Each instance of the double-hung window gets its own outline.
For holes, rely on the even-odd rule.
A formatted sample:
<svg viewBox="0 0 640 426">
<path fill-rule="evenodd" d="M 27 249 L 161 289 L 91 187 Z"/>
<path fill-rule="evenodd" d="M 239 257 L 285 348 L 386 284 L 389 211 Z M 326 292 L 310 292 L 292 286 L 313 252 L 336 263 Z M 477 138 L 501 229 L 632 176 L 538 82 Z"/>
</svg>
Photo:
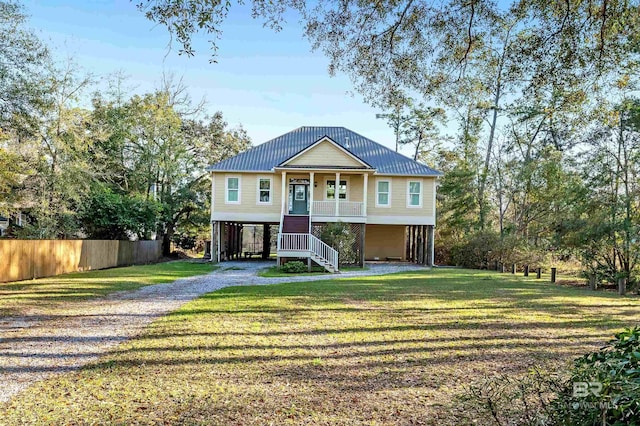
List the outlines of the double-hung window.
<svg viewBox="0 0 640 426">
<path fill-rule="evenodd" d="M 391 180 L 376 180 L 376 207 L 390 207 L 391 185 Z"/>
<path fill-rule="evenodd" d="M 408 196 L 407 203 L 408 207 L 422 207 L 422 181 L 408 181 L 408 193 L 407 198 Z"/>
<path fill-rule="evenodd" d="M 327 180 L 326 191 L 326 200 L 335 200 L 336 186 L 336 180 Z M 340 180 L 340 184 L 338 189 L 339 199 L 342 200 L 347 200 L 347 180 Z"/>
<path fill-rule="evenodd" d="M 226 195 L 225 202 L 231 204 L 240 204 L 240 177 L 226 177 Z"/>
<path fill-rule="evenodd" d="M 272 204 L 272 182 L 271 178 L 258 178 L 258 204 Z"/>
</svg>

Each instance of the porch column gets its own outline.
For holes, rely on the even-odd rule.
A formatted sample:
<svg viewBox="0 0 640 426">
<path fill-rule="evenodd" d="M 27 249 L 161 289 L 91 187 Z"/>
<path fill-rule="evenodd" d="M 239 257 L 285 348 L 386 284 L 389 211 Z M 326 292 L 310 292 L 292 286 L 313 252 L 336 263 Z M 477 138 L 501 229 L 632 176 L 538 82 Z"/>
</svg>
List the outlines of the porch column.
<svg viewBox="0 0 640 426">
<path fill-rule="evenodd" d="M 270 244 L 271 239 L 270 226 L 269 224 L 264 224 L 263 227 L 263 242 L 262 259 L 266 260 L 269 258 L 270 252 Z"/>
<path fill-rule="evenodd" d="M 216 232 L 218 224 L 219 223 L 213 220 L 213 213 L 215 202 L 215 175 L 211 172 L 208 177 L 211 177 L 211 213 L 209 217 L 209 221 L 211 222 L 211 246 L 209 250 L 211 257 L 211 262 L 217 262 L 218 256 L 217 232 Z"/>
<path fill-rule="evenodd" d="M 433 267 L 435 263 L 435 252 L 434 248 L 435 244 L 434 239 L 434 225 L 429 225 L 428 228 L 428 235 L 429 239 L 428 248 L 430 256 L 429 260 L 428 265 L 429 266 Z"/>
<path fill-rule="evenodd" d="M 336 172 L 335 185 L 334 191 L 335 203 L 335 217 L 339 216 L 339 196 L 340 176 L 340 172 Z"/>
<path fill-rule="evenodd" d="M 314 189 L 314 182 L 315 172 L 311 171 L 309 175 L 310 175 L 309 197 L 310 198 L 309 205 L 309 215 L 312 216 L 313 212 Z"/>
<path fill-rule="evenodd" d="M 243 232 L 243 225 L 238 223 L 237 228 L 237 244 L 236 259 L 240 259 L 242 254 L 242 250 L 243 240 L 242 236 Z"/>
<path fill-rule="evenodd" d="M 211 221 L 211 239 L 209 251 L 210 257 L 209 261 L 212 262 L 216 262 L 217 256 L 217 222 L 215 221 Z M 206 252 L 205 255 L 206 257 Z"/>
<path fill-rule="evenodd" d="M 281 194 L 282 198 L 281 215 L 280 232 L 282 232 L 282 218 L 284 217 L 288 200 L 288 190 L 287 179 L 286 175 L 287 175 L 286 171 L 282 171 L 282 185 Z"/>
<path fill-rule="evenodd" d="M 360 239 L 361 250 L 360 267 L 364 268 L 365 266 L 365 253 L 366 231 L 366 224 L 362 223 L 364 224 L 359 225 L 361 226 Z"/>
<path fill-rule="evenodd" d="M 365 217 L 367 216 L 367 210 L 368 190 L 368 172 L 363 175 L 364 182 L 363 203 L 362 215 Z"/>
<path fill-rule="evenodd" d="M 215 242 L 216 246 L 216 261 L 219 263 L 221 260 L 221 247 L 222 235 L 223 223 L 218 221 L 217 223 L 216 221 L 217 233 L 216 231 L 217 237 Z"/>
</svg>

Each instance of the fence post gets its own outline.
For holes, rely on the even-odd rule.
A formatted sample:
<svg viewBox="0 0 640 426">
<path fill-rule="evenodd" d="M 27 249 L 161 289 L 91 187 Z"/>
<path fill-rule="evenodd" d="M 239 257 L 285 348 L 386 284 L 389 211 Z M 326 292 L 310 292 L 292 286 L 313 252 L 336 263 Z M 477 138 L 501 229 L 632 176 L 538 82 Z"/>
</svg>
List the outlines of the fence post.
<svg viewBox="0 0 640 426">
<path fill-rule="evenodd" d="M 511 273 L 514 274 L 516 273 L 517 266 L 514 262 L 514 264 L 512 264 Z"/>
<path fill-rule="evenodd" d="M 551 282 L 554 283 L 556 282 L 557 267 L 552 267 L 551 270 Z"/>
<path fill-rule="evenodd" d="M 622 296 L 623 295 L 625 295 L 626 291 L 626 278 L 619 278 L 618 281 L 618 294 Z"/>
<path fill-rule="evenodd" d="M 529 276 L 529 265 L 524 265 L 524 276 L 527 277 Z"/>
<path fill-rule="evenodd" d="M 539 279 L 541 278 L 541 269 L 539 266 L 536 270 L 536 278 Z"/>
</svg>

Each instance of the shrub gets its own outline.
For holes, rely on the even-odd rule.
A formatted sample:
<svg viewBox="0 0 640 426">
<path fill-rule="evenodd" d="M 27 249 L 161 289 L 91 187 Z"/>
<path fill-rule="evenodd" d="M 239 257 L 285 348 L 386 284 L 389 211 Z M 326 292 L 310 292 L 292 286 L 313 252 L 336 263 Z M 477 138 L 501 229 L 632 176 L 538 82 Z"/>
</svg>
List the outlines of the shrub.
<svg viewBox="0 0 640 426">
<path fill-rule="evenodd" d="M 500 238 L 498 233 L 491 231 L 480 231 L 470 236 L 462 243 L 451 248 L 451 258 L 456 265 L 468 268 L 474 268 L 478 269 L 487 268 L 491 262 L 499 259 Z"/>
<path fill-rule="evenodd" d="M 640 425 L 640 326 L 618 333 L 610 344 L 598 351 L 580 357 L 575 362 L 570 380 L 553 403 L 557 424 L 580 425 L 587 424 Z M 576 392 L 576 383 L 586 384 Z"/>
<path fill-rule="evenodd" d="M 177 233 L 172 236 L 172 240 L 175 245 L 180 248 L 186 250 L 193 250 L 197 248 L 198 242 L 198 236 L 187 233 Z"/>
<path fill-rule="evenodd" d="M 494 377 L 469 386 L 461 400 L 465 413 L 469 418 L 484 424 L 513 425 L 562 425 L 567 426 L 590 425 L 640 425 L 640 326 L 616 334 L 614 340 L 604 348 L 576 359 L 570 373 L 563 378 L 557 375 L 534 370 L 525 377 L 515 378 L 508 376 Z"/>
<path fill-rule="evenodd" d="M 501 375 L 490 377 L 472 384 L 466 388 L 466 393 L 459 399 L 466 418 L 464 423 L 490 425 L 548 425 L 551 417 L 551 400 L 559 390 L 564 387 L 564 381 L 556 375 L 537 369 L 532 369 L 526 376 L 516 377 L 509 375 Z"/>
<path fill-rule="evenodd" d="M 307 272 L 307 265 L 304 263 L 300 261 L 290 261 L 286 263 L 281 267 L 281 271 L 287 273 L 300 273 Z"/>
<path fill-rule="evenodd" d="M 322 227 L 320 235 L 321 240 L 339 252 L 339 261 L 340 265 L 354 264 L 358 262 L 358 254 L 354 248 L 356 241 L 356 235 L 352 232 L 350 224 L 344 222 L 338 221 L 339 222 L 329 223 Z"/>
<path fill-rule="evenodd" d="M 499 233 L 491 230 L 483 230 L 467 236 L 463 241 L 453 246 L 450 251 L 450 259 L 455 265 L 467 268 L 482 269 L 493 269 L 495 261 L 508 265 L 514 264 L 521 265 L 525 264 L 541 266 L 545 264 L 548 256 L 544 249 L 535 247 L 514 235 L 505 235 L 501 237 Z"/>
</svg>

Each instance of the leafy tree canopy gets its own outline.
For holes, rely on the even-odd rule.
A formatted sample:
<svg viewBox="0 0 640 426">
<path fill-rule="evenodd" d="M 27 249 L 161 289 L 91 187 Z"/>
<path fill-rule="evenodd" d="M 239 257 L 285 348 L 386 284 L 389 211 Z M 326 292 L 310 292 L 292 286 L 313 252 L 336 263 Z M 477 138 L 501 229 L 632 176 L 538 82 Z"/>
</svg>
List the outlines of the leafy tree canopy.
<svg viewBox="0 0 640 426">
<path fill-rule="evenodd" d="M 509 2 L 445 0 L 361 1 L 336 0 L 317 3 L 294 0 L 278 2 L 255 0 L 251 2 L 254 17 L 262 19 L 265 24 L 277 30 L 285 23 L 285 12 L 290 9 L 299 13 L 305 26 L 304 31 L 314 48 L 323 51 L 330 60 L 329 72 L 344 71 L 352 77 L 358 89 L 372 101 L 395 87 L 405 87 L 427 94 L 451 79 L 457 79 L 478 61 L 508 56 L 521 58 L 510 65 L 529 75 L 529 81 L 535 85 L 541 80 L 553 79 L 556 84 L 572 83 L 590 76 L 600 76 L 635 64 L 640 38 L 636 29 L 640 19 L 637 0 L 564 1 L 516 0 Z M 211 2 L 204 0 L 139 0 L 136 5 L 150 20 L 165 25 L 181 46 L 181 53 L 195 54 L 191 41 L 194 33 L 203 32 L 216 36 L 211 42 L 214 56 L 223 23 L 232 6 L 232 2 Z M 517 41 L 506 51 L 499 48 L 509 40 Z"/>
</svg>

